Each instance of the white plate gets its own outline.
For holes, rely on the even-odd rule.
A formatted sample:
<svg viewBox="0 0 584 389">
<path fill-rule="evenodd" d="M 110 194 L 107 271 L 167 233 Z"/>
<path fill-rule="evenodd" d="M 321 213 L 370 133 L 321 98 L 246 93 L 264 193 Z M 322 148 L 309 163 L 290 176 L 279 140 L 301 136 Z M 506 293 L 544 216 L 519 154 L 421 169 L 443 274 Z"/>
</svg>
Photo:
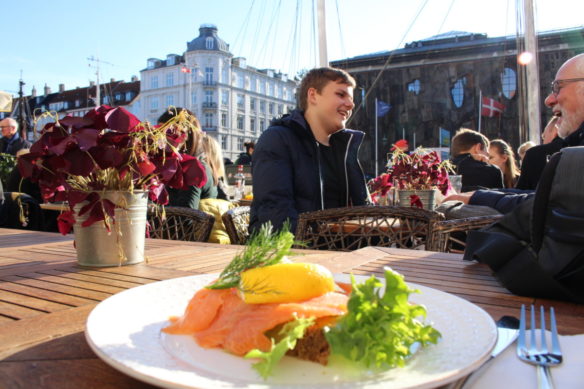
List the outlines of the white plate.
<svg viewBox="0 0 584 389">
<path fill-rule="evenodd" d="M 336 388 L 430 388 L 449 383 L 471 372 L 487 359 L 496 341 L 497 333 L 495 324 L 489 315 L 476 305 L 450 294 L 416 284 L 408 284 L 420 290 L 420 294 L 411 294 L 411 301 L 427 306 L 429 322 L 443 334 L 439 343 L 418 351 L 405 368 L 392 369 L 384 373 L 352 372 L 332 366 L 326 367 L 289 357 L 282 360 L 275 375 L 266 381 L 262 380 L 251 367 L 252 361 L 234 356 L 220 350 L 211 350 L 199 348 L 191 336 L 161 334 L 161 329 L 168 325 L 167 317 L 182 315 L 188 302 L 196 291 L 215 279 L 217 275 L 201 275 L 162 281 L 130 289 L 112 296 L 97 305 L 88 317 L 86 332 L 87 341 L 99 357 L 115 368 L 135 378 L 156 385 L 168 388 L 261 388 L 269 387 Z M 336 275 L 336 280 L 348 282 L 348 275 Z"/>
</svg>

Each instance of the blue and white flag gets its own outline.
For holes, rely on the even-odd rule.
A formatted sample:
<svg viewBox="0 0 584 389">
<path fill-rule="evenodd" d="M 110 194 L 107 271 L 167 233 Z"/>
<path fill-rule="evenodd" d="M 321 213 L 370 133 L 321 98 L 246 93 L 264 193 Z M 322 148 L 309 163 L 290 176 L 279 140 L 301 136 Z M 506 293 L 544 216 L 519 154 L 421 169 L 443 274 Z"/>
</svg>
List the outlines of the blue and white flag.
<svg viewBox="0 0 584 389">
<path fill-rule="evenodd" d="M 378 100 L 377 101 L 377 117 L 382 117 L 386 115 L 390 110 L 391 108 L 391 104 L 383 102 L 384 101 Z"/>
</svg>

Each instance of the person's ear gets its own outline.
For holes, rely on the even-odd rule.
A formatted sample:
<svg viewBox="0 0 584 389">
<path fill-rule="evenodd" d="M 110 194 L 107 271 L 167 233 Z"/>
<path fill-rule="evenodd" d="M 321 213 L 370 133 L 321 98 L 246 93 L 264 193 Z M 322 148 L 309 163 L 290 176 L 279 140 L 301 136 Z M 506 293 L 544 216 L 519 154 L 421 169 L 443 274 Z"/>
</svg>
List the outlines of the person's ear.
<svg viewBox="0 0 584 389">
<path fill-rule="evenodd" d="M 319 92 L 315 89 L 317 88 L 308 88 L 307 93 L 307 101 L 309 104 L 315 104 L 316 102 L 316 96 L 318 93 Z"/>
</svg>

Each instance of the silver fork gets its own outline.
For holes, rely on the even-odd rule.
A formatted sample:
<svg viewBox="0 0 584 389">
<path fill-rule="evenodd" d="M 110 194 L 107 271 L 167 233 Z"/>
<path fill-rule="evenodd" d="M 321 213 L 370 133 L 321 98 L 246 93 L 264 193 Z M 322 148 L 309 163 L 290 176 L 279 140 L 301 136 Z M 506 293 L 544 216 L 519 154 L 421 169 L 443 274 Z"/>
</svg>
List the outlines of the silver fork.
<svg viewBox="0 0 584 389">
<path fill-rule="evenodd" d="M 536 338 L 535 310 L 533 305 L 531 305 L 530 344 L 526 346 L 526 328 L 525 305 L 522 305 L 521 309 L 519 335 L 517 342 L 517 355 L 523 361 L 537 366 L 538 372 L 538 388 L 543 389 L 550 389 L 554 388 L 549 367 L 559 365 L 562 361 L 563 357 L 560 348 L 556 324 L 554 308 L 550 308 L 551 341 L 552 345 L 551 353 L 548 349 L 546 338 L 545 312 L 543 306 L 540 307 L 541 337 L 539 350 L 537 347 Z"/>
</svg>

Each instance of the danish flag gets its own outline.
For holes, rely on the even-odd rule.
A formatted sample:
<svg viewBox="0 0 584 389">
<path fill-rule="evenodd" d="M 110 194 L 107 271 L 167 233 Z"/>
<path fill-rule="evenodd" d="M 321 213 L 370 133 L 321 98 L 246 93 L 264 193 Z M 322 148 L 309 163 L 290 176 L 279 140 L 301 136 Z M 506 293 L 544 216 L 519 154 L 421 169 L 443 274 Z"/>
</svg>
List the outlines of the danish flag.
<svg viewBox="0 0 584 389">
<path fill-rule="evenodd" d="M 481 115 L 483 116 L 492 117 L 500 115 L 504 111 L 505 107 L 503 104 L 491 98 L 486 97 L 482 97 L 482 104 Z"/>
<path fill-rule="evenodd" d="M 191 69 L 187 68 L 189 67 L 184 66 L 181 68 L 181 72 L 186 73 L 191 73 Z"/>
</svg>

